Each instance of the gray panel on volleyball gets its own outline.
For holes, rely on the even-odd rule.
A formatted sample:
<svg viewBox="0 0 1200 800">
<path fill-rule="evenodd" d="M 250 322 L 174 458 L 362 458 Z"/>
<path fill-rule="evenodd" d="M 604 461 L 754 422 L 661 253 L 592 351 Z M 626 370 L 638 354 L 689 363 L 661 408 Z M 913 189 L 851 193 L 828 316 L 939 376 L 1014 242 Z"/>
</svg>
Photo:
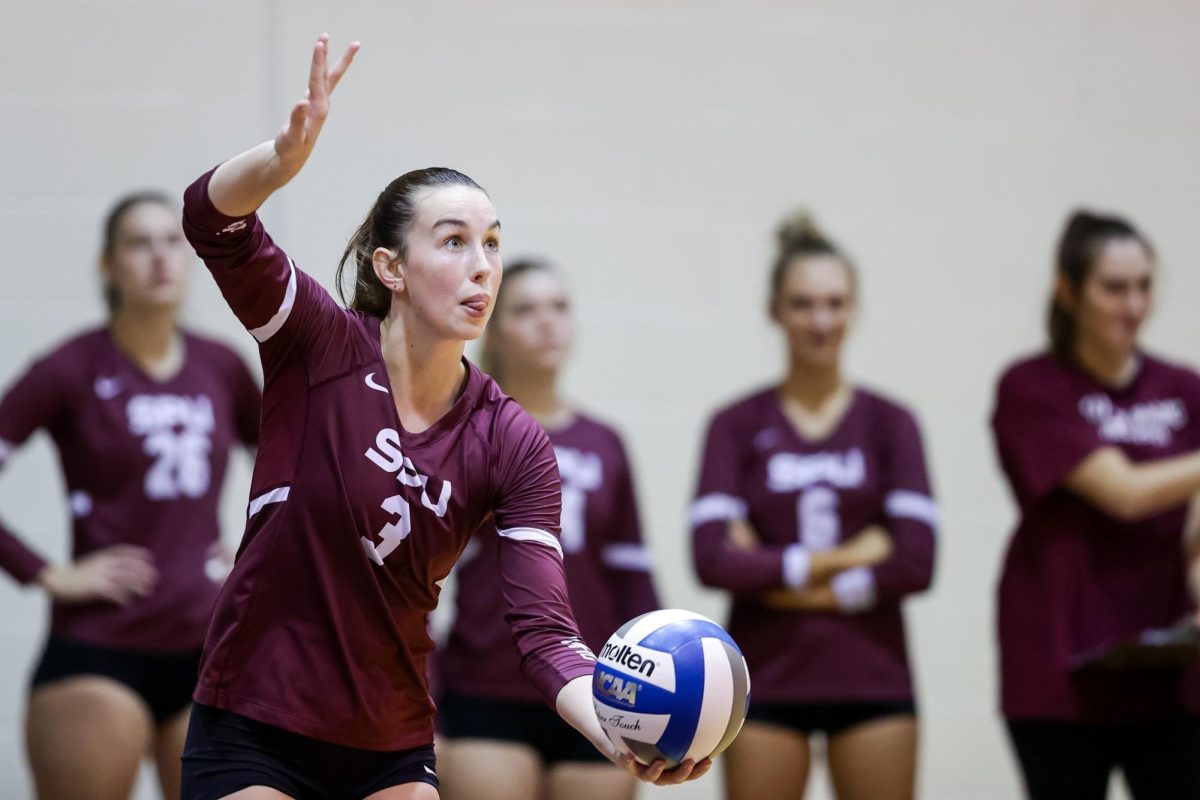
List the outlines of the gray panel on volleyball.
<svg viewBox="0 0 1200 800">
<path fill-rule="evenodd" d="M 615 635 L 625 638 L 627 635 L 629 630 L 641 619 L 648 614 L 642 614 L 630 620 L 618 629 Z M 655 612 L 646 612 L 650 614 Z"/>
<path fill-rule="evenodd" d="M 668 768 L 675 766 L 669 759 L 666 759 L 654 744 L 628 739 L 623 739 L 625 745 L 634 755 L 638 760 L 646 764 L 651 764 L 660 759 L 667 761 Z"/>
<path fill-rule="evenodd" d="M 745 718 L 747 700 L 749 689 L 749 676 L 743 668 L 744 661 L 742 655 L 734 648 L 722 640 L 721 644 L 729 660 L 733 681 L 732 702 L 729 723 L 718 746 L 714 751 L 714 755 L 723 752 L 732 742 L 740 730 Z"/>
</svg>

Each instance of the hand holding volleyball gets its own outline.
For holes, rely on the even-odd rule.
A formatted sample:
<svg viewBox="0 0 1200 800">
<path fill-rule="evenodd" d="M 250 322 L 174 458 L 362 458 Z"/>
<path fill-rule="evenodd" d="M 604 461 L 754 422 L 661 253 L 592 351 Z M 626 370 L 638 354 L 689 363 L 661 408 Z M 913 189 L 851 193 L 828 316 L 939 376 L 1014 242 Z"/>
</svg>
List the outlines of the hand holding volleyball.
<svg viewBox="0 0 1200 800">
<path fill-rule="evenodd" d="M 730 636 L 715 622 L 692 612 L 671 609 L 652 612 L 635 618 L 618 630 L 599 652 L 593 680 L 593 696 L 597 717 L 610 740 L 620 752 L 647 766 L 662 762 L 670 768 L 688 762 L 699 763 L 726 750 L 740 730 L 749 704 L 750 680 L 744 657 Z"/>
</svg>

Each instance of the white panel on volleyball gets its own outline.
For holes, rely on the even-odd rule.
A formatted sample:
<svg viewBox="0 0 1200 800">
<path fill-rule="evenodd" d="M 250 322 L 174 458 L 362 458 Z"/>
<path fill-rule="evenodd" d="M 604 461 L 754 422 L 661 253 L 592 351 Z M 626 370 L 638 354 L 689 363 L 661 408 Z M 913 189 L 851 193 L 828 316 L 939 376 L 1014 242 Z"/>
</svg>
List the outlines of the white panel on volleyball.
<svg viewBox="0 0 1200 800">
<path fill-rule="evenodd" d="M 704 690 L 696 732 L 686 758 L 698 761 L 712 754 L 723 738 L 728 725 L 733 701 L 733 690 L 734 682 L 729 657 L 722 642 L 714 638 L 703 638 L 701 642 L 704 658 Z"/>
<path fill-rule="evenodd" d="M 595 707 L 598 720 L 609 732 L 609 737 L 622 752 L 633 754 L 625 742 L 627 740 L 653 745 L 661 738 L 672 716 L 666 714 L 652 714 L 633 712 L 601 705 L 597 703 Z"/>
<path fill-rule="evenodd" d="M 629 642 L 638 643 L 649 634 L 662 627 L 678 622 L 690 620 L 696 620 L 711 622 L 709 618 L 693 612 L 679 609 L 667 609 L 650 612 L 634 619 L 628 629 L 619 632 L 624 639 Z"/>
</svg>

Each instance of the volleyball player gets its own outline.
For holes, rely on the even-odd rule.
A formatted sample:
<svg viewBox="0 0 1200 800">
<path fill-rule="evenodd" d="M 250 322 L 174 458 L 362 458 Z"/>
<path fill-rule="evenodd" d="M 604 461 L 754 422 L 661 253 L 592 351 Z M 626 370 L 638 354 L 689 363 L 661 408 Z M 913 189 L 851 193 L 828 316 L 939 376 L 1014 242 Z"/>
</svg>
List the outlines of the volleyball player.
<svg viewBox="0 0 1200 800">
<path fill-rule="evenodd" d="M 709 426 L 696 498 L 691 511 L 695 565 L 702 583 L 730 591 L 733 602 L 729 630 L 744 652 L 754 684 L 746 725 L 725 756 L 727 798 L 802 798 L 809 771 L 812 734 L 825 734 L 832 781 L 840 800 L 907 798 L 913 796 L 918 730 L 901 608 L 904 596 L 928 588 L 933 570 L 936 508 L 930 494 L 920 433 L 912 415 L 895 401 L 852 384 L 841 371 L 841 351 L 855 313 L 858 279 L 847 257 L 802 214 L 782 226 L 771 278 L 770 315 L 786 336 L 789 363 L 781 381 L 719 410 Z"/>
<path fill-rule="evenodd" d="M 144 753 L 154 755 L 164 796 L 179 798 L 179 763 L 202 642 L 219 584 L 229 567 L 218 541 L 218 501 L 229 451 L 235 443 L 255 445 L 261 395 L 245 364 L 228 348 L 179 327 L 192 261 L 173 203 L 158 193 L 136 193 L 119 200 L 105 220 L 100 267 L 110 314 L 106 325 L 80 333 L 34 363 L 0 400 L 0 463 L 40 428 L 53 437 L 64 475 L 73 535 L 71 563 L 52 564 L 13 533 L 0 527 L 0 566 L 19 582 L 42 587 L 53 603 L 50 636 L 33 677 L 27 713 L 26 746 L 37 792 L 43 800 L 86 798 L 121 800 L 131 793 Z"/>
<path fill-rule="evenodd" d="M 502 591 L 524 674 L 558 712 L 611 758 L 646 780 L 670 784 L 703 774 L 711 762 L 642 766 L 617 754 L 595 717 L 591 695 L 594 656 L 580 640 L 567 599 L 558 533 L 560 488 L 553 450 L 544 430 L 463 357 L 464 343 L 482 334 L 501 278 L 500 223 L 486 193 L 466 175 L 442 167 L 409 172 L 385 187 L 345 251 L 356 277 L 350 309 L 342 309 L 271 241 L 254 212 L 305 165 L 328 111 L 330 95 L 357 51 L 354 44 L 330 70 L 325 35 L 314 47 L 308 89 L 278 136 L 216 167 L 189 187 L 185 196 L 185 231 L 240 320 L 258 340 L 266 378 L 262 432 L 253 481 L 250 516 L 238 560 L 219 598 L 204 652 L 184 760 L 186 798 L 330 797 L 419 800 L 437 797 L 426 659 L 432 645 L 425 626 L 444 579 L 474 530 L 490 521 L 497 530 Z"/>
<path fill-rule="evenodd" d="M 562 483 L 561 544 L 571 603 L 584 642 L 595 651 L 627 620 L 658 608 L 647 552 L 643 546 L 632 479 L 623 445 L 616 431 L 575 408 L 559 392 L 559 377 L 575 332 L 568 294 L 558 272 L 542 261 L 522 261 L 506 266 L 504 280 L 484 342 L 482 367 L 547 431 L 555 452 Z M 633 797 L 637 785 L 633 777 L 613 767 L 595 747 L 545 706 L 522 676 L 508 629 L 495 610 L 503 605 L 499 571 L 498 538 L 490 525 L 479 531 L 456 567 L 456 616 L 445 647 L 438 652 L 436 665 L 443 693 L 437 705 L 447 746 L 439 751 L 443 793 L 449 800 L 523 800 L 540 797 L 550 800 L 620 800 Z"/>
<path fill-rule="evenodd" d="M 1200 673 L 1194 665 L 1106 668 L 1104 654 L 1152 629 L 1171 626 L 1196 608 L 1187 587 L 1183 536 L 1189 500 L 1200 491 L 1200 377 L 1192 370 L 1151 356 L 1140 347 L 1139 333 L 1151 310 L 1156 272 L 1154 251 L 1147 239 L 1124 218 L 1079 212 L 1069 218 L 1058 247 L 1056 282 L 1049 307 L 1049 351 L 1020 360 L 1006 370 L 999 382 L 993 424 L 1000 459 L 1020 509 L 1020 519 L 1008 549 L 999 592 L 999 631 L 1003 710 L 1029 798 L 1062 800 L 1104 798 L 1113 769 L 1121 769 L 1135 798 L 1200 797 Z"/>
</svg>

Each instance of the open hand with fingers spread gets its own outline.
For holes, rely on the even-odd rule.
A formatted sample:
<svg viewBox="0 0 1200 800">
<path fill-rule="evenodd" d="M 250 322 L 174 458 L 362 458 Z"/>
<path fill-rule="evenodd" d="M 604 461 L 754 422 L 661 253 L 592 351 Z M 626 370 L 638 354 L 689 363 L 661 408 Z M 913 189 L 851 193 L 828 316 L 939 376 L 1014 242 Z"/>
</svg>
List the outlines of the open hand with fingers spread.
<svg viewBox="0 0 1200 800">
<path fill-rule="evenodd" d="M 304 97 L 295 104 L 286 123 L 274 141 L 275 150 L 282 169 L 289 178 L 296 174 L 308 158 L 329 112 L 331 95 L 352 62 L 360 46 L 358 42 L 351 43 L 337 62 L 331 69 L 328 65 L 329 36 L 323 33 L 314 45 L 307 89 Z"/>
<path fill-rule="evenodd" d="M 359 48 L 358 42 L 351 43 L 333 67 L 328 67 L 328 34 L 322 34 L 314 46 L 305 95 L 293 107 L 286 123 L 274 139 L 262 143 L 224 162 L 214 172 L 208 186 L 209 196 L 217 209 L 229 217 L 245 217 L 255 212 L 274 192 L 288 183 L 303 167 L 311 153 L 329 112 L 331 95 L 352 62 Z"/>
<path fill-rule="evenodd" d="M 92 552 L 68 565 L 48 565 L 39 576 L 39 582 L 56 602 L 69 604 L 102 601 L 125 605 L 135 598 L 149 596 L 160 578 L 149 550 L 132 545 L 120 544 Z"/>
</svg>

